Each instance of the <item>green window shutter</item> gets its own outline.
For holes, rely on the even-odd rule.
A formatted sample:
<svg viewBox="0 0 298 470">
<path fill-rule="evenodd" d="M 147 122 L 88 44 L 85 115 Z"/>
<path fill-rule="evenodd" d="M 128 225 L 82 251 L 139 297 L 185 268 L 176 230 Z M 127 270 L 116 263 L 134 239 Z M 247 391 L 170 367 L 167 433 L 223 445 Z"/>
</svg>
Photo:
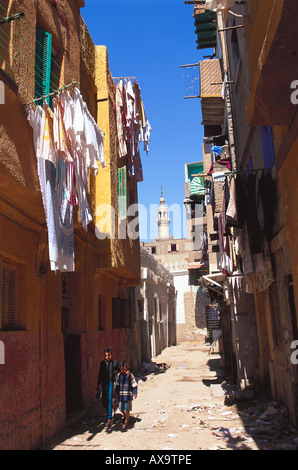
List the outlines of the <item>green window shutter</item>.
<svg viewBox="0 0 298 470">
<path fill-rule="evenodd" d="M 118 169 L 118 211 L 119 219 L 124 221 L 127 217 L 127 183 L 126 166 L 122 166 L 124 167 Z"/>
<path fill-rule="evenodd" d="M 39 98 L 50 93 L 51 87 L 51 61 L 52 39 L 52 35 L 49 33 L 37 27 L 36 32 L 36 51 L 35 74 L 35 98 Z M 49 105 L 50 103 L 50 97 L 47 97 L 46 100 Z"/>
</svg>

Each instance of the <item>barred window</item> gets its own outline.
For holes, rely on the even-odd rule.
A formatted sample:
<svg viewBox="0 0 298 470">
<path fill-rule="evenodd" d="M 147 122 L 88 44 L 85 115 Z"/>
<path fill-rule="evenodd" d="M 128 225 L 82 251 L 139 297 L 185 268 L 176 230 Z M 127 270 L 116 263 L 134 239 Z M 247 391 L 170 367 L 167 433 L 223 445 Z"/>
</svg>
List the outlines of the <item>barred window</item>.
<svg viewBox="0 0 298 470">
<path fill-rule="evenodd" d="M 17 287 L 17 267 L 7 261 L 0 258 L 0 292 L 1 324 L 0 326 L 2 330 L 9 330 L 14 328 L 16 324 L 16 307 L 17 301 L 16 297 Z"/>
</svg>

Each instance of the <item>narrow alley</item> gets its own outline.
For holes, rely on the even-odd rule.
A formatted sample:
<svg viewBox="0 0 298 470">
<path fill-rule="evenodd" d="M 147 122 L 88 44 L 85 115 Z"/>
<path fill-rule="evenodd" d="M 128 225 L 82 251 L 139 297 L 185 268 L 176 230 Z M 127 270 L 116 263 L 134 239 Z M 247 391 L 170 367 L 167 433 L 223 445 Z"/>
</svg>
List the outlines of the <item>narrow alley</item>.
<svg viewBox="0 0 298 470">
<path fill-rule="evenodd" d="M 198 450 L 298 450 L 298 164 L 298 0 L 158 0 L 150 2 L 115 0 L 0 0 L 0 450 L 98 450 L 99 460 L 109 455 L 152 453 L 198 456 Z M 130 368 L 138 381 L 138 397 L 134 400 L 128 429 L 118 407 L 111 425 L 112 385 L 122 367 L 116 390 L 128 408 L 137 386 L 126 371 Z M 101 399 L 95 399 L 99 389 L 110 412 L 107 417 Z"/>
<path fill-rule="evenodd" d="M 118 408 L 111 431 L 107 431 L 105 427 L 104 411 L 99 401 L 87 414 L 78 421 L 70 424 L 43 447 L 44 450 L 90 450 L 113 451 L 118 450 L 133 451 L 142 450 L 161 451 L 214 450 L 296 450 L 298 445 L 298 432 L 291 426 L 286 408 L 274 401 L 269 396 L 259 395 L 255 390 L 253 395 L 233 394 L 233 387 L 221 366 L 221 355 L 210 351 L 210 343 L 206 343 L 203 333 L 199 342 L 187 342 L 167 348 L 149 364 L 143 364 L 143 369 L 136 374 L 138 382 L 138 397 L 133 403 L 130 427 L 124 431 L 121 426 L 122 416 Z"/>
</svg>

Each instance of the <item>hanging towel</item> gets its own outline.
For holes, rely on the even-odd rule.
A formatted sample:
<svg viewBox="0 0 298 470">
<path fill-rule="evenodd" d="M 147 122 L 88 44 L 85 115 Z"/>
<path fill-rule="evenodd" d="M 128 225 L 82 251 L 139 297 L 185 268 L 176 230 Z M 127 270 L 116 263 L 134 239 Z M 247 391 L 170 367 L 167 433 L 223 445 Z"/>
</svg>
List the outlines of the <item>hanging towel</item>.
<svg viewBox="0 0 298 470">
<path fill-rule="evenodd" d="M 127 153 L 127 149 L 126 145 L 124 125 L 123 110 L 124 105 L 123 100 L 123 80 L 119 80 L 121 81 L 117 84 L 116 91 L 116 115 L 117 131 L 119 147 L 119 154 L 120 158 L 125 156 Z"/>
<path fill-rule="evenodd" d="M 205 8 L 209 10 L 211 10 L 215 11 L 228 9 L 234 6 L 236 2 L 236 0 L 206 0 Z"/>
<path fill-rule="evenodd" d="M 74 244 L 73 221 L 73 207 L 66 199 L 60 200 L 57 195 L 55 184 L 56 177 L 54 165 L 50 162 L 43 159 L 37 159 L 37 163 L 38 173 L 42 197 L 47 224 L 48 232 L 49 254 L 49 258 L 52 271 L 66 271 L 71 272 L 75 270 Z"/>
</svg>

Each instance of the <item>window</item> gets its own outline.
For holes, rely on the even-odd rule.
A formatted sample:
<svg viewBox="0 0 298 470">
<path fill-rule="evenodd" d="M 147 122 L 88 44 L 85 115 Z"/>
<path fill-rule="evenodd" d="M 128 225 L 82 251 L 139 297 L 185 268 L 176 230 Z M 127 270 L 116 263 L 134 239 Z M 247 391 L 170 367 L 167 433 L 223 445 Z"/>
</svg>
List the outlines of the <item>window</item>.
<svg viewBox="0 0 298 470">
<path fill-rule="evenodd" d="M 0 298 L 1 318 L 0 318 L 2 330 L 9 330 L 13 329 L 16 325 L 16 309 L 17 301 L 16 303 L 17 281 L 17 267 L 4 260 L 0 259 Z"/>
<path fill-rule="evenodd" d="M 129 299 L 125 299 L 113 298 L 112 301 L 112 327 L 113 329 L 124 328 L 129 328 L 130 326 L 130 304 Z"/>
<path fill-rule="evenodd" d="M 152 254 L 156 254 L 156 247 L 152 247 L 151 250 Z"/>
<path fill-rule="evenodd" d="M 98 297 L 98 327 L 99 331 L 103 331 L 105 329 L 104 326 L 104 317 L 103 304 L 102 297 L 100 294 Z"/>
</svg>

